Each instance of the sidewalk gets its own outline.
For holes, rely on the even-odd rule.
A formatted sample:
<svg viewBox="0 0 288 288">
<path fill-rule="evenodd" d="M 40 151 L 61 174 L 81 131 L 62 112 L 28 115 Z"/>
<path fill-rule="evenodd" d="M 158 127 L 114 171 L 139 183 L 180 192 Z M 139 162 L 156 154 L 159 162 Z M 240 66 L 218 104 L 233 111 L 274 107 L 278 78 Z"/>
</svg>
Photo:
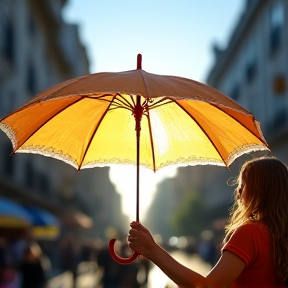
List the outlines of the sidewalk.
<svg viewBox="0 0 288 288">
<path fill-rule="evenodd" d="M 96 264 L 84 262 L 79 265 L 78 272 L 78 276 L 76 282 L 76 288 L 96 288 L 101 287 L 99 283 L 102 275 Z M 184 252 L 179 250 L 171 253 L 171 256 L 177 260 L 184 265 L 192 269 L 200 274 L 205 275 L 211 270 L 211 266 L 203 261 L 200 256 L 196 254 L 190 255 Z M 148 287 L 151 288 L 160 288 L 164 287 L 171 288 L 177 288 L 178 286 L 173 282 L 157 267 L 153 266 L 149 274 Z M 47 288 L 73 288 L 73 276 L 71 272 L 66 272 L 51 279 L 50 280 Z"/>
<path fill-rule="evenodd" d="M 196 272 L 202 275 L 207 275 L 211 268 L 211 265 L 208 264 L 204 262 L 198 254 L 196 254 L 190 255 L 180 250 L 171 253 L 171 256 L 185 266 L 192 269 Z M 178 285 L 177 285 L 166 276 L 158 267 L 154 266 L 153 267 L 151 271 L 150 270 L 148 285 L 149 288 L 178 288 Z"/>
<path fill-rule="evenodd" d="M 78 275 L 76 281 L 76 287 L 74 288 L 96 288 L 98 285 L 102 275 L 100 271 L 96 265 L 92 263 L 84 262 L 79 265 L 78 271 Z M 61 274 L 50 279 L 48 283 L 47 288 L 73 288 L 73 276 L 71 272 L 66 272 Z"/>
</svg>

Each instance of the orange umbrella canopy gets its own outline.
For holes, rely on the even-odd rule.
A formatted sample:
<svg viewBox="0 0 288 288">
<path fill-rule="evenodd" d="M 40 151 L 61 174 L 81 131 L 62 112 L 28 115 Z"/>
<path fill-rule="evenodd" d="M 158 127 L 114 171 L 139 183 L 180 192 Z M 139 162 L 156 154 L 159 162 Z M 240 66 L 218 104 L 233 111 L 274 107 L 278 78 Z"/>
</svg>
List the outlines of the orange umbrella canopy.
<svg viewBox="0 0 288 288">
<path fill-rule="evenodd" d="M 167 165 L 193 165 L 202 164 L 229 165 L 240 155 L 256 150 L 269 150 L 260 129 L 260 125 L 250 113 L 218 91 L 204 84 L 185 78 L 152 74 L 141 69 L 141 55 L 138 55 L 137 70 L 115 73 L 97 73 L 69 80 L 54 86 L 41 93 L 25 105 L 1 120 L 0 127 L 12 141 L 14 152 L 36 153 L 62 160 L 78 169 L 115 164 L 135 164 L 137 168 L 137 205 L 136 220 L 139 221 L 139 166 L 143 165 L 155 171 Z M 116 240 L 112 239 L 109 244 L 111 257 L 116 261 L 123 264 L 130 264 L 138 255 L 135 251 L 129 259 L 123 259 L 115 254 L 113 247 Z"/>
<path fill-rule="evenodd" d="M 15 152 L 25 152 L 36 153 L 56 158 L 64 161 L 78 169 L 89 168 L 112 164 L 136 164 L 135 116 L 140 113 L 141 122 L 140 153 L 140 164 L 156 171 L 165 166 L 175 164 L 190 165 L 203 164 L 230 165 L 234 159 L 243 154 L 255 150 L 269 150 L 260 129 L 259 124 L 251 114 L 233 101 L 211 87 L 192 80 L 179 77 L 156 75 L 139 69 L 131 71 L 116 73 L 98 73 L 73 79 L 59 84 L 48 89 L 19 109 L 1 120 L 0 127 L 10 138 Z M 136 109 L 136 96 L 140 96 L 141 109 Z"/>
</svg>

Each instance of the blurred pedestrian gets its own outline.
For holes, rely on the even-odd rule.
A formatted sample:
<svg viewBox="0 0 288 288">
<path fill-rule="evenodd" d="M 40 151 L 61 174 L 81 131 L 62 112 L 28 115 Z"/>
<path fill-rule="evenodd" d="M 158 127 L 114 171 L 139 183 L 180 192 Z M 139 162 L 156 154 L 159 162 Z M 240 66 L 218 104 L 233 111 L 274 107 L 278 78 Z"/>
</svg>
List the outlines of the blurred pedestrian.
<svg viewBox="0 0 288 288">
<path fill-rule="evenodd" d="M 101 284 L 103 288 L 118 288 L 120 287 L 121 279 L 121 264 L 119 264 L 112 259 L 110 254 L 109 251 L 108 246 L 104 246 L 98 253 L 97 260 L 98 265 L 102 272 Z M 118 253 L 116 254 L 120 254 L 121 245 L 119 241 L 116 241 L 114 248 Z"/>
<path fill-rule="evenodd" d="M 201 232 L 201 238 L 199 246 L 199 253 L 202 259 L 206 262 L 213 266 L 217 263 L 216 257 L 217 253 L 216 245 L 214 241 L 214 235 L 212 231 L 210 230 L 205 230 Z"/>
<path fill-rule="evenodd" d="M 139 259 L 136 259 L 136 260 L 128 265 L 120 265 L 120 277 L 119 288 L 140 288 L 140 285 L 137 278 L 139 271 Z M 124 243 L 121 248 L 121 252 L 120 253 L 121 257 L 125 258 L 129 257 L 131 253 L 131 249 L 127 246 L 127 243 Z"/>
<path fill-rule="evenodd" d="M 137 279 L 139 283 L 141 288 L 146 288 L 148 287 L 148 283 L 149 275 L 151 267 L 151 262 L 146 258 L 141 255 L 140 255 L 138 259 L 139 263 L 139 269 L 137 277 Z"/>
<path fill-rule="evenodd" d="M 46 272 L 42 262 L 41 259 L 41 248 L 35 245 L 32 245 L 27 247 L 24 251 L 24 255 L 23 260 L 19 266 L 19 269 L 21 281 L 21 288 L 43 288 L 46 286 L 47 282 Z"/>
<path fill-rule="evenodd" d="M 14 288 L 14 287 L 18 288 L 19 286 L 19 280 L 17 268 L 12 255 L 7 239 L 0 237 L 0 288 Z"/>
<path fill-rule="evenodd" d="M 230 221 L 226 227 L 226 233 L 221 257 L 209 274 L 205 277 L 182 265 L 169 255 L 161 246 L 156 243 L 148 229 L 136 222 L 132 222 L 128 238 L 130 247 L 134 250 L 148 258 L 176 283 L 181 287 L 243 287 L 264 288 L 285 287 L 285 281 L 288 285 L 288 204 L 288 173 L 287 166 L 279 160 L 273 157 L 265 157 L 252 160 L 243 165 L 236 182 L 237 186 L 235 190 L 235 202 L 230 215 Z"/>
<path fill-rule="evenodd" d="M 77 248 L 78 244 L 76 239 L 71 235 L 69 235 L 61 241 L 60 246 L 60 264 L 62 272 L 70 272 L 72 273 L 73 281 L 73 287 L 76 287 L 77 269 L 80 262 L 79 252 L 80 252 Z"/>
</svg>

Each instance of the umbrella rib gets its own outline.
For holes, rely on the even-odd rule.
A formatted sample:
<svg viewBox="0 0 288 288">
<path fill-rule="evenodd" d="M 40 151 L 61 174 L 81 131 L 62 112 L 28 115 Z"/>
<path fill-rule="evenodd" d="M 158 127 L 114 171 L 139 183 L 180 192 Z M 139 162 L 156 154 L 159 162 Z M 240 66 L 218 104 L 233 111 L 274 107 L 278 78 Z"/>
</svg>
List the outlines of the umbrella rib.
<svg viewBox="0 0 288 288">
<path fill-rule="evenodd" d="M 212 105 L 214 104 L 212 103 L 209 104 L 220 110 L 224 113 L 227 114 L 238 123 L 243 127 L 249 131 L 249 132 L 262 142 L 265 146 L 269 148 L 266 142 L 261 138 L 259 139 L 259 136 L 258 136 L 247 127 L 237 120 L 236 118 L 229 114 L 221 108 L 221 106 L 216 105 Z M 253 117 L 253 122 L 255 126 L 255 121 L 254 123 L 255 118 L 250 112 L 249 114 Z M 261 134 L 257 128 L 256 126 L 256 128 L 260 134 L 261 136 Z"/>
<path fill-rule="evenodd" d="M 194 120 L 199 127 L 209 140 L 210 142 L 214 147 L 218 154 L 221 158 L 226 167 L 229 169 L 229 168 L 225 160 L 224 159 L 216 146 L 209 135 L 206 132 L 198 121 L 179 103 L 176 100 L 175 103 L 176 104 L 180 107 L 181 107 L 182 110 L 186 112 L 188 116 Z"/>
<path fill-rule="evenodd" d="M 99 97 L 97 97 L 83 96 L 86 98 L 98 100 L 111 103 L 113 100 L 101 99 L 107 96 L 114 96 L 116 95 L 116 99 L 114 98 L 115 99 L 114 103 L 111 104 L 118 107 L 113 108 L 113 109 L 121 107 L 121 108 L 125 108 L 131 110 L 133 109 L 133 107 L 130 102 L 125 99 L 121 94 L 117 93 L 113 94 L 115 95 L 111 94 L 105 94 Z M 118 99 L 117 96 L 121 97 L 124 100 Z M 117 99 L 117 103 L 116 101 Z M 118 103 L 119 102 L 121 103 Z M 124 105 L 121 105 L 122 104 Z"/>
<path fill-rule="evenodd" d="M 84 98 L 81 97 L 75 101 L 64 107 L 56 113 L 54 114 L 48 119 L 38 127 L 29 135 L 28 135 L 26 139 L 22 141 L 23 142 L 19 145 L 16 145 L 19 147 L 15 147 L 12 153 L 11 154 L 15 153 L 24 143 L 28 140 L 48 122 L 56 116 L 71 106 L 80 101 Z M 38 102 L 34 104 L 38 104 L 40 102 Z"/>
<path fill-rule="evenodd" d="M 118 106 L 117 106 L 115 107 L 110 108 L 110 110 L 113 110 L 121 108 L 124 109 L 131 111 L 133 110 L 128 107 Z"/>
<path fill-rule="evenodd" d="M 165 105 L 171 103 L 175 102 L 174 101 L 168 98 L 164 98 L 156 102 L 151 105 L 149 105 L 149 109 L 145 110 L 148 112 L 145 114 L 144 114 L 147 118 L 148 119 L 149 133 L 151 146 L 152 152 L 153 166 L 153 170 L 155 173 L 156 169 L 155 153 L 153 137 L 152 132 L 152 127 L 151 123 L 149 110 L 152 109 Z M 169 99 L 169 101 L 167 102 L 163 102 L 167 100 L 167 99 Z M 159 104 L 160 103 L 162 104 Z"/>
<path fill-rule="evenodd" d="M 151 127 L 152 129 L 150 118 L 149 110 L 146 112 L 148 113 L 144 115 L 146 116 L 148 120 L 149 130 L 150 140 L 152 152 L 153 166 L 154 173 L 156 170 L 155 156 L 154 143 L 152 135 L 152 131 Z"/>
<path fill-rule="evenodd" d="M 143 71 L 141 68 L 141 74 L 140 74 L 143 81 L 146 93 L 147 96 L 145 96 L 147 97 L 143 96 L 148 99 L 150 98 L 149 95 L 147 87 L 148 87 L 146 83 L 145 78 L 142 71 Z"/>
<path fill-rule="evenodd" d="M 176 102 L 175 101 L 168 98 L 164 98 L 160 100 L 159 101 L 150 105 L 149 104 L 149 109 L 152 109 L 157 108 L 164 105 L 172 103 Z M 164 103 L 163 103 L 160 102 L 164 102 Z M 161 104 L 160 104 L 158 103 L 162 103 Z M 165 102 L 163 101 L 167 101 Z"/>
<path fill-rule="evenodd" d="M 127 99 L 123 97 L 121 93 L 119 93 L 115 94 L 123 99 L 123 100 L 122 102 L 119 98 L 115 99 L 119 101 L 122 103 L 127 106 L 127 105 L 132 108 L 133 108 L 133 104 L 132 106 L 131 104 Z M 135 107 L 135 104 L 133 100 L 132 99 L 132 101 Z M 131 96 L 129 93 L 130 97 L 131 97 Z M 126 102 L 126 104 L 123 103 Z M 133 97 L 131 98 L 133 99 Z"/>
<path fill-rule="evenodd" d="M 122 98 L 123 100 L 120 99 L 116 97 L 115 102 L 114 100 L 115 104 L 114 102 L 113 105 L 122 107 L 124 107 L 120 105 L 122 104 L 127 107 L 131 108 L 132 111 L 133 107 L 130 102 L 125 99 L 121 94 L 117 93 L 116 96 L 118 96 Z M 120 104 L 118 103 L 119 101 L 120 103 Z"/>
<path fill-rule="evenodd" d="M 128 94 L 130 95 L 130 98 L 133 104 L 133 107 L 135 107 L 136 103 L 132 95 Z"/>
<path fill-rule="evenodd" d="M 92 136 L 90 137 L 88 145 L 86 147 L 85 151 L 81 160 L 78 166 L 77 171 L 80 171 L 81 167 L 86 156 L 89 148 L 96 133 L 105 116 L 109 110 L 111 105 L 112 105 L 113 102 L 116 97 L 117 96 L 113 96 L 113 98 L 110 102 L 109 100 L 110 104 L 107 107 L 106 111 L 103 113 L 101 118 L 98 124 L 95 128 Z"/>
</svg>

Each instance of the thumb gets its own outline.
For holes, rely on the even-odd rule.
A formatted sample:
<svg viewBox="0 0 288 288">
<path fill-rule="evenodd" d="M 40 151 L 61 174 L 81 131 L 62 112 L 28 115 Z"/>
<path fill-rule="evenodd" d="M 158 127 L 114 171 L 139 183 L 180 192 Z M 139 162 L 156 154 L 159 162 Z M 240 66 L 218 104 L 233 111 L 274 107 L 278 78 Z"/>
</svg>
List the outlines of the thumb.
<svg viewBox="0 0 288 288">
<path fill-rule="evenodd" d="M 133 228 L 133 229 L 141 231 L 146 232 L 149 230 L 146 228 L 138 222 L 134 221 L 130 223 L 131 228 Z"/>
</svg>

